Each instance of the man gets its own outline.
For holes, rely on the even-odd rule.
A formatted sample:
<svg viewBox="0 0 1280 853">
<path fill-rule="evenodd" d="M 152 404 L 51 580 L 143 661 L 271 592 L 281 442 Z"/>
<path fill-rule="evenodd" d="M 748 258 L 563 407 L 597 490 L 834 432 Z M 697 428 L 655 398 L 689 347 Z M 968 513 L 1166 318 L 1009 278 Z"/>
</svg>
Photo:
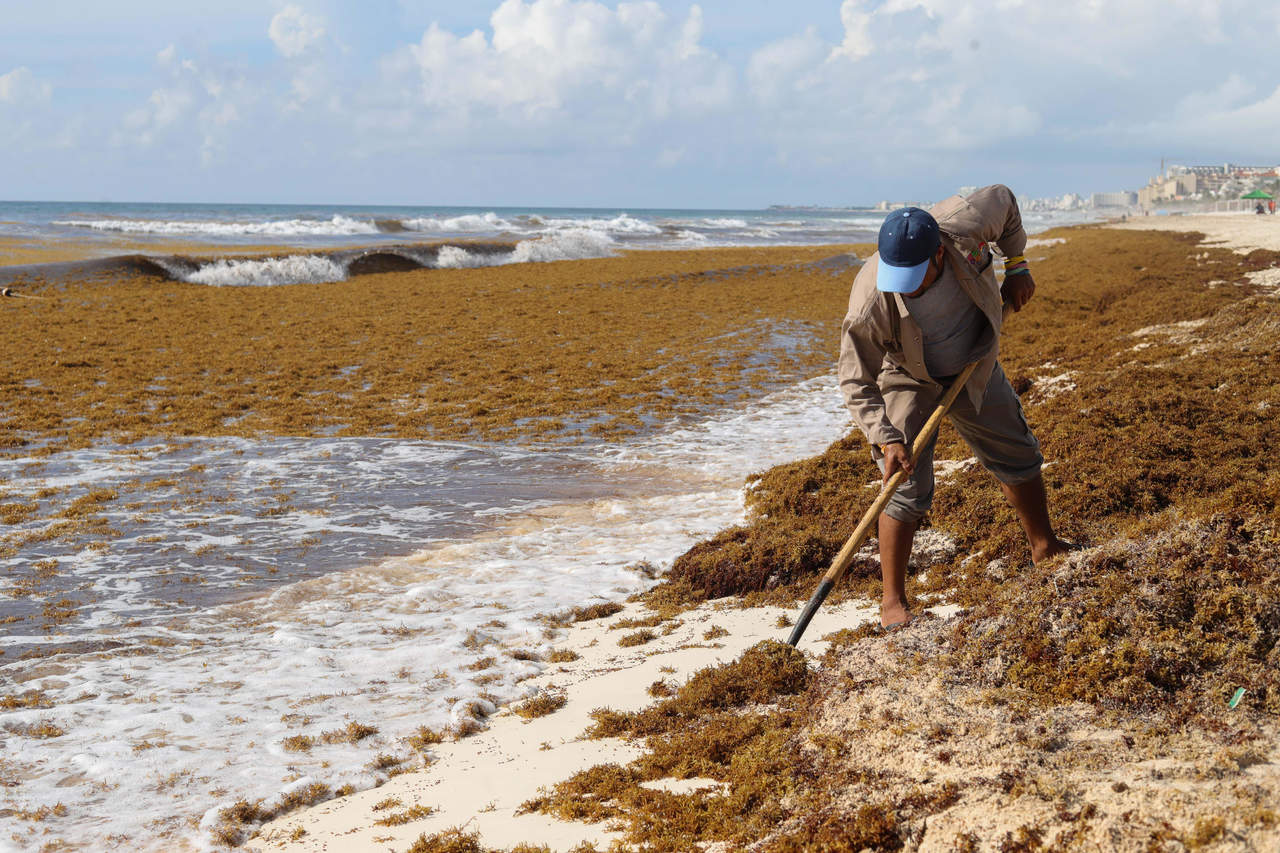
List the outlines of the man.
<svg viewBox="0 0 1280 853">
<path fill-rule="evenodd" d="M 903 588 L 914 531 L 931 506 L 934 484 L 932 467 L 935 434 L 913 466 L 908 448 L 954 377 L 970 362 L 980 362 L 948 414 L 980 462 L 994 475 L 1017 514 L 1030 543 L 1033 561 L 1040 562 L 1071 547 L 1057 538 L 1050 523 L 1041 473 L 1042 456 L 1015 394 L 997 360 L 1003 301 L 1020 311 L 1034 294 L 1035 284 L 1022 255 L 1027 240 L 1014 194 L 1005 186 L 993 184 L 966 197 L 952 196 L 927 211 L 912 207 L 890 213 L 880 230 L 878 252 L 861 268 L 853 285 L 843 327 L 838 376 L 847 407 L 869 442 L 885 482 L 900 469 L 909 474 L 877 521 L 883 584 L 881 625 L 889 629 L 906 625 L 911 619 Z M 995 280 L 991 243 L 1006 260 L 1003 292 Z"/>
</svg>

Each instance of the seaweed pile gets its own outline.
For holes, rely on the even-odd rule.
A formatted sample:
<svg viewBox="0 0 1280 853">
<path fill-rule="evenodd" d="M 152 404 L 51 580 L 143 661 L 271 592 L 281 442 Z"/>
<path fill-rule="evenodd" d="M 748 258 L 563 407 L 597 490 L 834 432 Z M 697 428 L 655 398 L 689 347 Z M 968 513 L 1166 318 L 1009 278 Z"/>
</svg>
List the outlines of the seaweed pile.
<svg viewBox="0 0 1280 853">
<path fill-rule="evenodd" d="M 191 285 L 161 276 L 106 270 L 74 280 L 26 279 L 23 291 L 42 298 L 6 315 L 9 332 L 0 344 L 1 447 L 50 451 L 112 440 L 126 444 L 151 436 L 376 436 L 444 440 L 596 441 L 622 439 L 658 425 L 692 418 L 810 376 L 828 364 L 843 302 L 845 265 L 831 266 L 831 246 L 636 253 L 614 258 L 480 269 L 426 269 L 368 274 L 352 282 L 245 288 Z"/>
<path fill-rule="evenodd" d="M 1009 324 L 1002 357 L 1050 462 L 1044 473 L 1059 531 L 1092 547 L 1032 568 L 1017 523 L 989 476 L 972 464 L 959 464 L 942 484 L 929 525 L 956 543 L 916 564 L 908 595 L 949 599 L 968 608 L 949 620 L 927 617 L 886 640 L 865 629 L 836 632 L 816 672 L 792 679 L 763 675 L 792 671 L 785 649 L 757 648 L 733 664 L 701 673 L 670 698 L 638 714 L 599 711 L 593 735 L 643 739 L 649 753 L 625 767 L 604 765 L 573 776 L 528 808 L 575 819 L 609 820 L 626 834 L 624 849 L 797 851 L 874 850 L 1273 849 L 1280 841 L 1280 682 L 1280 467 L 1271 451 L 1280 388 L 1274 344 L 1280 327 L 1280 303 L 1260 272 L 1280 265 L 1276 252 L 1238 254 L 1197 246 L 1198 236 L 1083 228 L 1055 232 L 1066 240 L 1037 263 L 1038 298 Z M 750 482 L 748 521 L 690 549 L 646 600 L 655 608 L 731 596 L 739 603 L 804 599 L 870 497 L 875 472 L 855 435 L 816 457 L 765 471 Z M 681 795 L 644 786 L 661 777 L 714 779 L 716 785 Z M 854 566 L 845 595 L 875 589 L 877 565 L 869 555 Z M 969 454 L 949 426 L 940 438 L 939 459 L 965 460 Z M 721 701 L 698 700 L 713 682 Z"/>
</svg>

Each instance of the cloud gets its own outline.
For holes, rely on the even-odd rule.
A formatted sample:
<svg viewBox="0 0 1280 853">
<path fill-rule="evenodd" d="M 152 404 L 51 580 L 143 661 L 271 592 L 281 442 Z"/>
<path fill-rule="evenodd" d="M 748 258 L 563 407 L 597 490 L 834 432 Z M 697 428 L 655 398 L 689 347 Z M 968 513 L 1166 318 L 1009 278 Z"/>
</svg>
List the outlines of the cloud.
<svg viewBox="0 0 1280 853">
<path fill-rule="evenodd" d="M 1202 139 L 1205 114 L 1246 115 L 1257 91 L 1270 92 L 1280 79 L 1259 64 L 1235 74 L 1217 90 L 1185 95 L 1203 87 L 1206 65 L 1215 61 L 1238 65 L 1249 44 L 1262 47 L 1244 0 L 1142 0 L 1039 3 L 1010 0 L 846 0 L 840 5 L 841 38 L 823 41 L 812 27 L 759 47 L 748 61 L 745 78 L 760 118 L 760 127 L 782 160 L 822 163 L 842 161 L 854 168 L 909 159 L 972 159 L 985 152 L 1010 151 L 1021 145 L 1058 146 L 1089 138 L 1123 146 L 1158 144 L 1147 135 L 1157 126 L 1183 137 Z"/>
<path fill-rule="evenodd" d="M 591 0 L 504 0 L 490 16 L 491 37 L 479 29 L 462 36 L 433 24 L 409 50 L 406 65 L 418 75 L 417 102 L 428 110 L 457 116 L 495 118 L 514 123 L 548 123 L 575 117 L 594 124 L 602 120 L 619 128 L 647 119 L 657 120 L 723 107 L 732 98 L 733 76 L 729 67 L 701 45 L 702 10 L 695 5 L 682 20 L 671 17 L 655 2 L 622 2 L 615 9 Z"/>
<path fill-rule="evenodd" d="M 187 149 L 198 153 L 202 164 L 209 165 L 216 160 L 254 99 L 252 89 L 234 75 L 205 68 L 190 59 L 179 58 L 176 48 L 170 45 L 156 55 L 156 62 L 169 74 L 166 83 L 153 89 L 145 103 L 124 116 L 120 130 L 111 137 L 116 146 L 147 148 L 163 144 L 169 147 L 168 156 Z"/>
<path fill-rule="evenodd" d="M 27 66 L 20 66 L 7 73 L 0 76 L 0 103 L 29 105 L 50 100 L 52 87 L 49 83 L 38 80 Z"/>
<path fill-rule="evenodd" d="M 1094 136 L 1123 142 L 1135 146 L 1159 139 L 1163 150 L 1182 152 L 1198 150 L 1221 152 L 1224 139 L 1231 139 L 1233 149 L 1256 152 L 1249 156 L 1269 164 L 1274 160 L 1274 140 L 1280 136 L 1280 86 L 1263 93 L 1235 73 L 1231 73 L 1219 84 L 1209 89 L 1193 91 L 1182 96 L 1166 113 L 1144 122 L 1111 122 L 1095 131 Z M 1187 155 L 1179 153 L 1179 160 Z"/>
<path fill-rule="evenodd" d="M 822 81 L 824 59 L 831 54 L 831 47 L 817 35 L 816 27 L 809 27 L 805 32 L 778 40 L 758 50 L 750 57 L 746 71 L 746 78 L 751 92 L 764 108 L 785 106 L 794 94 L 803 92 Z"/>
<path fill-rule="evenodd" d="M 273 17 L 268 28 L 268 35 L 280 53 L 287 58 L 294 58 L 302 56 L 319 44 L 324 37 L 326 32 L 323 19 L 308 13 L 298 6 L 291 3 Z"/>
<path fill-rule="evenodd" d="M 874 13 L 866 9 L 870 4 L 864 0 L 844 0 L 839 11 L 844 31 L 843 42 L 833 51 L 833 56 L 846 56 L 855 60 L 869 55 L 874 47 L 870 34 L 870 26 Z"/>
<path fill-rule="evenodd" d="M 208 32 L 190 33 L 190 17 L 179 10 L 132 41 L 128 70 L 97 57 L 101 80 L 87 79 L 62 57 L 77 41 L 16 57 L 0 73 L 0 138 L 42 151 L 53 138 L 83 139 L 84 162 L 133 162 L 152 174 L 206 164 L 211 187 L 218 175 L 247 195 L 264 193 L 245 174 L 303 175 L 320 186 L 347 180 L 370 196 L 410 192 L 398 177 L 359 181 L 354 175 L 414 175 L 432 198 L 594 198 L 606 203 L 644 193 L 660 204 L 664 187 L 697 202 L 808 200 L 846 184 L 855 200 L 870 183 L 919 182 L 920 195 L 946 174 L 946 185 L 1008 179 L 1016 167 L 1057 191 L 1091 189 L 1064 174 L 1104 163 L 1117 171 L 1172 156 L 1241 162 L 1275 155 L 1266 145 L 1280 132 L 1280 65 L 1266 61 L 1280 26 L 1280 10 L 1252 8 L 1242 0 L 854 0 L 805 4 L 736 4 L 729 0 L 548 0 L 494 0 L 449 4 L 433 0 L 378 0 L 367 6 L 312 0 L 277 0 L 272 4 L 235 3 L 209 18 Z M 98 145 L 102 127 L 116 127 L 115 146 Z M 92 22 L 66 23 L 77 39 Z M 155 60 L 140 82 L 135 68 L 150 57 Z"/>
</svg>

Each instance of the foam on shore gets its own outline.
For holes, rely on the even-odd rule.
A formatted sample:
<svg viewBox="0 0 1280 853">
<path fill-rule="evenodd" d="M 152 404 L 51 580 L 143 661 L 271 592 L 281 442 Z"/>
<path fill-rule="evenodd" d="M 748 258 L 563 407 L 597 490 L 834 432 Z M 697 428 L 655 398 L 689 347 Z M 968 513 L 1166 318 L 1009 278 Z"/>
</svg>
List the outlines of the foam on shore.
<svg viewBox="0 0 1280 853">
<path fill-rule="evenodd" d="M 599 453 L 585 462 L 617 485 L 613 495 L 588 502 L 541 501 L 521 507 L 491 507 L 491 532 L 439 543 L 421 552 L 289 584 L 263 596 L 167 618 L 140 618 L 103 606 L 82 630 L 89 651 L 7 662 L 0 669 L 13 692 L 35 691 L 41 702 L 5 714 L 11 730 L 0 755 L 23 778 L 22 787 L 6 791 L 6 805 L 26 811 L 61 801 L 70 812 L 52 824 L 60 837 L 92 845 L 126 834 L 133 849 L 153 850 L 203 844 L 190 822 L 240 799 L 273 801 L 305 780 L 365 789 L 387 777 L 372 765 L 379 754 L 407 757 L 404 738 L 422 725 L 438 729 L 530 692 L 522 681 L 542 669 L 519 650 L 543 655 L 561 638 L 547 632 L 539 614 L 628 595 L 652 584 L 652 567 L 662 567 L 696 540 L 742 518 L 742 477 L 751 471 L 819 450 L 842 429 L 845 417 L 831 377 L 822 377 L 770 396 L 749 409 Z M 312 470 L 280 467 L 267 457 L 256 477 L 271 479 L 274 468 L 300 489 L 316 477 L 329 489 L 345 489 L 343 462 L 324 461 Z M 283 528 L 344 530 L 321 506 L 273 517 Z M 104 575 L 86 563 L 85 576 L 107 594 L 132 595 L 141 579 Z M 54 458 L 67 483 L 110 476 L 110 468 Z M 352 743 L 323 743 L 323 736 L 351 723 L 375 726 L 379 733 Z M 271 553 L 229 530 L 226 542 L 243 560 L 271 562 Z M 141 481 L 165 472 L 137 453 L 120 474 Z M 173 528 L 150 535 L 175 543 L 190 518 L 172 515 Z M 246 514 L 233 503 L 214 501 L 208 511 L 232 518 Z M 364 476 L 365 458 L 350 454 L 350 475 Z M 311 738 L 309 749 L 291 752 L 287 738 Z M 405 445 L 403 465 L 430 448 Z M 55 729 L 63 734 L 42 738 L 36 732 Z"/>
</svg>

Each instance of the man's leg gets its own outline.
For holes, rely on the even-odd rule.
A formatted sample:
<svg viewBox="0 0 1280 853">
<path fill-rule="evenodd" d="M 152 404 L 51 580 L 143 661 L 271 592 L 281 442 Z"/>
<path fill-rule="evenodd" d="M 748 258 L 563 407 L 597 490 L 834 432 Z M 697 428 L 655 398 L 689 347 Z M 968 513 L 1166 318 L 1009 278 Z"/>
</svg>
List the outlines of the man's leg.
<svg viewBox="0 0 1280 853">
<path fill-rule="evenodd" d="M 881 625 L 888 626 L 903 623 L 911 617 L 905 593 L 905 579 L 915 531 L 931 506 L 934 490 L 933 459 L 937 433 L 922 448 L 914 464 L 914 472 L 901 483 L 878 519 L 878 539 L 882 572 Z M 881 374 L 881 388 L 892 423 L 908 438 L 908 448 L 932 412 L 941 392 L 940 386 L 919 382 L 900 370 Z M 884 461 L 877 451 L 874 455 L 883 474 Z"/>
<path fill-rule="evenodd" d="M 1042 476 L 1038 475 L 1031 480 L 1015 485 L 1001 483 L 1001 489 L 1017 514 L 1031 548 L 1032 559 L 1035 564 L 1069 550 L 1068 544 L 1058 539 L 1052 527 L 1047 507 L 1047 499 Z"/>
<path fill-rule="evenodd" d="M 961 394 L 950 414 L 953 422 L 982 464 L 995 475 L 1005 496 L 1015 510 L 1030 545 L 1033 562 L 1038 562 L 1069 550 L 1069 546 L 1056 537 L 1049 518 L 1045 488 L 1040 471 L 1042 460 L 1038 443 L 1028 427 L 1019 402 L 1001 367 L 997 363 L 987 388 L 981 414 L 974 411 L 967 395 Z"/>
<path fill-rule="evenodd" d="M 905 590 L 905 576 L 917 522 L 903 522 L 883 513 L 878 518 L 878 536 L 883 587 L 881 611 L 881 623 L 884 627 L 904 622 L 909 619 Z"/>
</svg>

